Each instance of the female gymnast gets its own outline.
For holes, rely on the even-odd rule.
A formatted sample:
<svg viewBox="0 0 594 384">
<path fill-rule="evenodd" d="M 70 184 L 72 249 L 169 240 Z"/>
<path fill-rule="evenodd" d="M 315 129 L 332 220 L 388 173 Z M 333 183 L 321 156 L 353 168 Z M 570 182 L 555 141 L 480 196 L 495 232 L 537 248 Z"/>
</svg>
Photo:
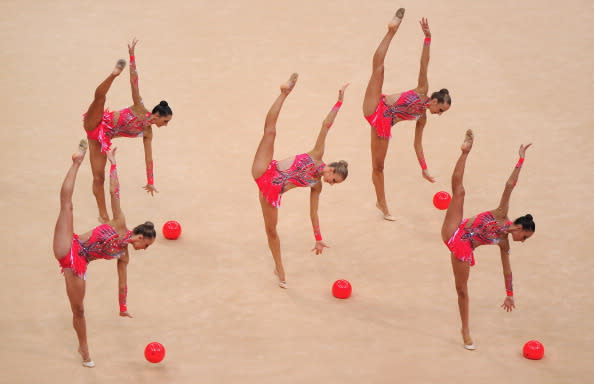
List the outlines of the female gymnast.
<svg viewBox="0 0 594 384">
<path fill-rule="evenodd" d="M 416 88 L 405 92 L 388 95 L 382 93 L 384 78 L 384 62 L 389 46 L 401 23 L 405 10 L 401 7 L 388 25 L 387 32 L 374 54 L 372 64 L 372 74 L 368 84 L 363 104 L 363 114 L 371 126 L 372 179 L 375 188 L 377 201 L 376 206 L 383 214 L 384 219 L 391 221 L 397 220 L 390 213 L 386 199 L 384 184 L 384 163 L 391 134 L 391 126 L 403 120 L 417 120 L 414 141 L 414 149 L 422 170 L 422 176 L 431 183 L 436 180 L 429 174 L 424 158 L 422 142 L 422 136 L 427 118 L 427 109 L 432 114 L 440 115 L 449 109 L 451 104 L 451 98 L 447 89 L 432 93 L 431 97 L 427 97 L 428 87 L 427 71 L 428 67 L 431 36 L 428 21 L 424 18 L 419 22 L 425 35 L 424 43 L 421 58 L 418 84 Z"/>
<path fill-rule="evenodd" d="M 253 161 L 252 174 L 260 190 L 259 197 L 263 215 L 268 242 L 275 264 L 275 272 L 278 276 L 280 288 L 287 288 L 286 279 L 281 257 L 280 240 L 277 231 L 278 211 L 281 201 L 282 194 L 296 187 L 310 187 L 310 215 L 316 242 L 313 250 L 317 254 L 321 254 L 327 245 L 323 242 L 320 230 L 318 211 L 319 196 L 322 191 L 321 179 L 331 185 L 343 182 L 348 176 L 348 165 L 346 161 L 333 162 L 327 165 L 322 160 L 326 137 L 342 104 L 344 93 L 348 83 L 339 90 L 338 100 L 324 120 L 314 148 L 309 152 L 290 157 L 279 161 L 273 160 L 276 131 L 276 123 L 283 103 L 296 84 L 298 76 L 295 72 L 287 82 L 280 87 L 280 94 L 269 110 L 265 120 L 264 132 Z"/>
<path fill-rule="evenodd" d="M 483 212 L 471 218 L 463 219 L 463 211 L 465 192 L 462 182 L 466 160 L 472 147 L 474 138 L 472 131 L 468 130 L 461 148 L 462 152 L 455 166 L 452 176 L 452 190 L 453 196 L 445 216 L 441 232 L 442 239 L 451 252 L 451 257 L 462 327 L 461 331 L 465 348 L 469 350 L 475 350 L 470 334 L 469 325 L 469 301 L 467 284 L 471 265 L 475 265 L 474 248 L 483 245 L 498 244 L 500 249 L 506 293 L 506 297 L 501 307 L 510 312 L 515 307 L 513 294 L 512 273 L 510 262 L 510 246 L 508 237 L 511 233 L 512 240 L 523 242 L 534 234 L 535 224 L 530 214 L 518 218 L 512 223 L 508 218 L 509 201 L 513 189 L 517 182 L 524 159 L 526 150 L 531 144 L 521 145 L 519 151 L 519 160 L 507 181 L 498 207 L 492 210 Z"/>
<path fill-rule="evenodd" d="M 82 365 L 89 368 L 96 366 L 90 356 L 87 340 L 83 301 L 85 294 L 85 284 L 87 265 L 90 261 L 98 259 L 117 259 L 117 266 L 119 285 L 119 297 L 120 317 L 132 317 L 128 311 L 126 303 L 127 291 L 127 265 L 129 261 L 128 247 L 129 243 L 137 250 L 146 249 L 155 241 L 156 233 L 153 223 L 149 222 L 139 225 L 131 231 L 126 226 L 124 215 L 120 207 L 119 185 L 115 157 L 115 148 L 106 154 L 111 164 L 110 177 L 110 189 L 113 218 L 109 223 L 104 223 L 81 235 L 74 234 L 73 225 L 73 207 L 72 198 L 77 172 L 83 160 L 87 147 L 87 140 L 81 140 L 78 150 L 72 157 L 73 162 L 64 180 L 60 193 L 60 211 L 55 227 L 53 245 L 53 252 L 61 267 L 65 280 L 67 293 L 73 315 L 73 325 L 78 338 L 79 346 L 78 350 L 82 358 Z"/>
<path fill-rule="evenodd" d="M 93 101 L 84 115 L 83 125 L 89 139 L 90 153 L 90 159 L 93 177 L 93 190 L 99 210 L 99 221 L 104 224 L 110 220 L 107 212 L 104 189 L 106 157 L 105 153 L 110 149 L 112 139 L 118 137 L 143 137 L 147 179 L 147 184 L 143 188 L 152 195 L 157 191 L 154 184 L 153 170 L 154 166 L 152 155 L 152 123 L 158 127 L 166 126 L 172 118 L 172 111 L 167 102 L 162 101 L 149 112 L 145 107 L 139 92 L 138 78 L 135 59 L 135 46 L 138 42 L 135 38 L 128 46 L 130 58 L 130 77 L 133 105 L 119 111 L 110 111 L 105 108 L 106 96 L 115 78 L 121 74 L 127 62 L 122 59 L 118 61 L 113 71 L 96 89 Z"/>
</svg>

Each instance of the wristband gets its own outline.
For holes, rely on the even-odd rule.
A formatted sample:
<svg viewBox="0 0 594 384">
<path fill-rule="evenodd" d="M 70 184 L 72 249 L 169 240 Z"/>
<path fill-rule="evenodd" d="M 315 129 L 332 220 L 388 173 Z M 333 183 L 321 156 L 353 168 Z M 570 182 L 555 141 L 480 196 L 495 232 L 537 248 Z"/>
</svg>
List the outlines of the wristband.
<svg viewBox="0 0 594 384">
<path fill-rule="evenodd" d="M 114 163 L 112 163 L 110 167 L 110 173 L 116 170 L 117 169 L 117 165 Z"/>
<path fill-rule="evenodd" d="M 337 101 L 335 105 L 333 106 L 332 110 L 334 110 L 338 111 L 341 107 L 343 103 L 341 102 L 343 101 Z"/>
<path fill-rule="evenodd" d="M 431 42 L 431 37 L 425 37 L 424 41 L 424 45 L 427 46 L 429 46 Z"/>
<path fill-rule="evenodd" d="M 119 296 L 119 302 L 120 312 L 123 313 L 127 312 L 126 297 L 127 299 L 127 285 L 124 289 L 124 293 L 120 293 Z"/>
<path fill-rule="evenodd" d="M 509 297 L 513 297 L 513 291 L 509 290 L 506 290 L 506 295 Z"/>
<path fill-rule="evenodd" d="M 419 159 L 419 163 L 422 169 L 423 170 L 427 170 L 427 166 L 424 158 L 420 158 L 422 159 Z"/>
<path fill-rule="evenodd" d="M 318 227 L 314 227 L 313 232 L 314 230 L 314 236 L 316 241 L 322 241 L 322 238 L 319 226 Z"/>
<path fill-rule="evenodd" d="M 130 62 L 133 63 L 135 62 L 135 57 L 134 55 L 130 55 Z"/>
<path fill-rule="evenodd" d="M 515 167 L 517 168 L 521 168 L 523 164 L 524 160 L 524 158 L 520 157 Z"/>
</svg>

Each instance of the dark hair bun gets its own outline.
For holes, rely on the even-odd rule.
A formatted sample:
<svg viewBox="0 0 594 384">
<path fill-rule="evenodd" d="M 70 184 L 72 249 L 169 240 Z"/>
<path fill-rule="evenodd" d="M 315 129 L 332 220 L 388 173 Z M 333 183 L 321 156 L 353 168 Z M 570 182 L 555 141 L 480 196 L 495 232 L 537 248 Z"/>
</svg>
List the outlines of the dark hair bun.
<svg viewBox="0 0 594 384">
<path fill-rule="evenodd" d="M 525 215 L 526 219 L 531 221 L 533 220 L 533 216 L 531 214 L 527 214 Z"/>
<path fill-rule="evenodd" d="M 154 224 L 152 222 L 148 221 L 147 220 L 144 224 L 144 226 L 148 229 L 154 229 Z"/>
<path fill-rule="evenodd" d="M 160 106 L 167 107 L 168 105 L 168 103 L 166 101 L 162 100 L 159 104 Z"/>
<path fill-rule="evenodd" d="M 449 91 L 448 90 L 444 88 L 445 89 L 441 89 L 439 92 L 443 94 L 449 95 Z"/>
</svg>

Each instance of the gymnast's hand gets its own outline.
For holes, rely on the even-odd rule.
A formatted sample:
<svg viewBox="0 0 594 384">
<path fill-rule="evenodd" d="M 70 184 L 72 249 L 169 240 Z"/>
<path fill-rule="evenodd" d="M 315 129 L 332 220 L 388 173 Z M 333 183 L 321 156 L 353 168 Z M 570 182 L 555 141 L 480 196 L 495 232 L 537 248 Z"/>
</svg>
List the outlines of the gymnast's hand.
<svg viewBox="0 0 594 384">
<path fill-rule="evenodd" d="M 426 38 L 431 38 L 431 34 L 427 19 L 423 17 L 420 21 L 420 24 L 424 34 Z"/>
<path fill-rule="evenodd" d="M 322 253 L 325 247 L 326 248 L 330 248 L 322 241 L 317 241 L 313 249 L 312 247 L 312 251 L 315 251 L 315 254 L 318 255 Z"/>
<path fill-rule="evenodd" d="M 134 37 L 131 44 L 128 44 L 129 54 L 130 56 L 134 56 L 135 45 L 138 43 L 138 40 L 135 38 Z"/>
<path fill-rule="evenodd" d="M 434 183 L 436 180 L 435 178 L 430 175 L 426 169 L 424 169 L 423 171 L 422 169 L 422 174 L 423 178 L 424 178 L 430 182 Z"/>
<path fill-rule="evenodd" d="M 506 310 L 507 312 L 511 312 L 515 307 L 515 304 L 513 296 L 507 296 L 504 301 L 504 303 L 500 306 Z"/>
<path fill-rule="evenodd" d="M 521 144 L 519 151 L 519 156 L 520 158 L 524 158 L 525 157 L 525 153 L 528 148 L 533 144 L 531 143 L 530 143 L 526 145 Z"/>
<path fill-rule="evenodd" d="M 133 318 L 133 316 L 127 311 L 125 312 L 120 312 L 119 315 L 121 317 L 126 317 Z"/>
<path fill-rule="evenodd" d="M 143 187 L 147 192 L 151 194 L 153 197 L 155 192 L 158 193 L 158 191 L 155 187 L 155 186 L 151 184 L 148 184 Z"/>
<path fill-rule="evenodd" d="M 344 97 L 344 93 L 346 89 L 350 84 L 351 83 L 347 83 L 339 90 L 338 101 L 342 102 Z"/>
</svg>

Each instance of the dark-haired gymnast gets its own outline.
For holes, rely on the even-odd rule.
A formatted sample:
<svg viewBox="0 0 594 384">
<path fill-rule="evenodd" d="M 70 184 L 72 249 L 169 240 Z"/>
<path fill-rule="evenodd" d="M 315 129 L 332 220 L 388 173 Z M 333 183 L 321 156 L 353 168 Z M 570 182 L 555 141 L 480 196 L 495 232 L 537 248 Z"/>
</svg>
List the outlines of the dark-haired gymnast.
<svg viewBox="0 0 594 384">
<path fill-rule="evenodd" d="M 498 245 L 500 249 L 506 293 L 502 306 L 507 312 L 512 311 L 515 307 L 512 282 L 512 272 L 510 262 L 510 251 L 509 234 L 513 241 L 523 242 L 535 233 L 535 225 L 532 215 L 528 214 L 518 218 L 512 223 L 508 217 L 509 202 L 511 194 L 517 182 L 525 156 L 526 149 L 532 144 L 521 145 L 519 151 L 519 159 L 506 184 L 497 208 L 480 213 L 473 217 L 464 219 L 463 214 L 465 191 L 463 184 L 463 178 L 466 161 L 473 144 L 474 137 L 472 131 L 468 130 L 461 148 L 462 153 L 456 163 L 452 176 L 452 199 L 447 210 L 441 231 L 442 239 L 451 252 L 451 260 L 455 281 L 462 327 L 461 331 L 465 348 L 469 350 L 475 349 L 469 330 L 469 300 L 467 283 L 471 266 L 475 265 L 474 249 L 482 245 Z"/>
<path fill-rule="evenodd" d="M 54 256 L 58 261 L 64 275 L 67 293 L 73 315 L 73 325 L 77 335 L 79 344 L 79 350 L 85 367 L 94 367 L 95 365 L 90 356 L 87 340 L 83 300 L 85 295 L 85 281 L 88 262 L 98 259 L 116 259 L 119 284 L 119 315 L 125 317 L 132 317 L 128 311 L 126 303 L 127 291 L 127 266 L 129 261 L 128 244 L 137 250 L 147 249 L 155 240 L 156 234 L 153 223 L 149 222 L 136 226 L 133 230 L 128 230 L 123 212 L 120 207 L 119 186 L 115 157 L 115 148 L 108 152 L 107 156 L 111 163 L 110 178 L 110 189 L 113 218 L 110 222 L 102 224 L 85 233 L 78 235 L 74 233 L 72 196 L 74 191 L 76 176 L 84 157 L 87 147 L 87 140 L 81 140 L 78 151 L 72 155 L 72 164 L 67 173 L 60 192 L 60 210 L 54 231 L 53 248 Z"/>
<path fill-rule="evenodd" d="M 106 158 L 105 154 L 110 148 L 112 139 L 118 137 L 143 137 L 147 179 L 147 183 L 143 188 L 152 195 L 159 191 L 155 188 L 153 175 L 154 165 L 152 154 L 153 123 L 156 127 L 166 126 L 172 118 L 172 110 L 166 101 L 162 101 L 149 112 L 145 107 L 139 92 L 138 76 L 135 58 L 135 46 L 138 41 L 135 39 L 128 45 L 130 58 L 130 77 L 133 105 L 127 108 L 117 111 L 105 110 L 106 96 L 114 79 L 120 75 L 126 64 L 125 59 L 119 59 L 112 73 L 96 88 L 93 101 L 84 115 L 83 125 L 89 139 L 90 159 L 93 177 L 93 190 L 99 211 L 99 221 L 103 223 L 110 221 L 106 205 L 104 189 Z"/>
<path fill-rule="evenodd" d="M 397 220 L 391 215 L 386 199 L 384 183 L 384 162 L 386 157 L 392 126 L 397 123 L 404 120 L 416 120 L 416 127 L 414 141 L 414 148 L 425 179 L 431 182 L 436 181 L 428 172 L 424 156 L 422 142 L 422 135 L 427 119 L 427 109 L 432 114 L 440 115 L 451 107 L 451 98 L 447 89 L 443 89 L 428 96 L 428 80 L 427 75 L 431 37 L 428 21 L 424 18 L 419 22 L 425 36 L 421 58 L 418 84 L 416 88 L 405 92 L 387 95 L 383 94 L 384 72 L 384 60 L 391 42 L 397 31 L 404 16 L 404 9 L 400 8 L 388 25 L 388 31 L 375 52 L 372 61 L 372 72 L 365 95 L 363 105 L 363 114 L 371 126 L 372 179 L 376 194 L 376 207 L 382 212 L 384 219 L 391 221 Z"/>
</svg>

